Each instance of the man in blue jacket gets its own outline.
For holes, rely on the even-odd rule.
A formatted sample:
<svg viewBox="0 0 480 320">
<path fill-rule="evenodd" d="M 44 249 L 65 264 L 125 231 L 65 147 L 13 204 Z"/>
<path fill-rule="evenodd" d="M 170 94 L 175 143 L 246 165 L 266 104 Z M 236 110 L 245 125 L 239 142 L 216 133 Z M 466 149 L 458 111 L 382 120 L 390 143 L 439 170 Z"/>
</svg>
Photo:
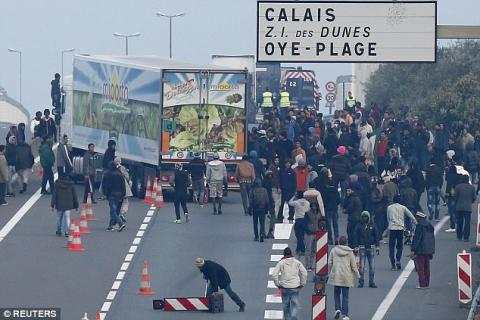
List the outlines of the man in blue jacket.
<svg viewBox="0 0 480 320">
<path fill-rule="evenodd" d="M 280 184 L 281 192 L 281 202 L 278 214 L 277 215 L 277 222 L 283 222 L 283 214 L 285 202 L 287 202 L 293 197 L 296 192 L 297 184 L 297 180 L 295 172 L 291 167 L 291 160 L 285 160 L 284 168 L 280 170 L 279 175 Z M 294 212 L 294 208 L 289 205 L 289 213 L 288 220 L 293 224 Z"/>
</svg>

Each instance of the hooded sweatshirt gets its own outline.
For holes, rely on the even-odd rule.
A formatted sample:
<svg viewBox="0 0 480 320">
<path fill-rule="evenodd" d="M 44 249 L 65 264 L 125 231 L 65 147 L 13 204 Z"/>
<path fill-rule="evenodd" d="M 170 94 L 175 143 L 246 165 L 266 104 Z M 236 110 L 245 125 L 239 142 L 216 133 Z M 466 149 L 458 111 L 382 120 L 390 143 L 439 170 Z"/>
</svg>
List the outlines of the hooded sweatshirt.
<svg viewBox="0 0 480 320">
<path fill-rule="evenodd" d="M 325 212 L 323 200 L 322 196 L 320 192 L 314 188 L 310 188 L 304 192 L 304 198 L 311 202 L 316 201 L 318 204 L 320 210 L 320 214 L 323 216 L 325 216 Z"/>
<path fill-rule="evenodd" d="M 208 163 L 206 172 L 207 182 L 222 182 L 227 179 L 227 172 L 225 164 L 221 161 L 217 159 L 209 162 Z"/>
<path fill-rule="evenodd" d="M 364 211 L 361 216 L 363 220 L 355 226 L 353 237 L 352 245 L 353 247 L 364 246 L 367 248 L 374 246 L 379 247 L 379 240 L 380 240 L 376 226 L 371 220 L 370 214 L 368 211 Z M 368 217 L 368 221 L 366 223 L 363 219 L 363 217 Z"/>
<path fill-rule="evenodd" d="M 304 198 L 300 199 L 296 199 L 294 196 L 288 203 L 290 206 L 294 207 L 295 217 L 295 219 L 301 219 L 305 217 L 305 213 L 309 211 L 310 209 L 310 202 Z"/>
<path fill-rule="evenodd" d="M 344 245 L 336 245 L 331 251 L 329 255 L 328 262 L 330 272 L 328 280 L 328 284 L 336 286 L 354 287 L 354 281 L 355 275 L 358 279 L 360 276 L 357 267 L 354 254 L 353 253 L 353 249 L 348 246 Z"/>
<path fill-rule="evenodd" d="M 280 288 L 285 288 L 290 289 L 297 288 L 305 286 L 307 279 L 307 271 L 300 261 L 290 256 L 286 256 L 281 259 L 277 264 L 274 269 L 272 273 L 272 277 L 276 286 Z"/>
</svg>

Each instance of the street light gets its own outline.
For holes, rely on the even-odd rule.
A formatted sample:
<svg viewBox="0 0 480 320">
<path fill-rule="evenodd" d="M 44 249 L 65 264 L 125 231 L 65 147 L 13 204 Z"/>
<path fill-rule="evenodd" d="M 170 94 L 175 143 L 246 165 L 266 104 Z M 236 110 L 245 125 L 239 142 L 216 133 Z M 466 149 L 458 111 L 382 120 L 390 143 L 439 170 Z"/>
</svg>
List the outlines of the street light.
<svg viewBox="0 0 480 320">
<path fill-rule="evenodd" d="M 184 16 L 186 14 L 183 12 L 172 15 L 168 15 L 164 13 L 160 12 L 157 12 L 155 15 L 164 17 L 169 18 L 169 35 L 170 33 L 169 42 L 169 58 L 172 59 L 172 19 L 178 17 Z"/>
<path fill-rule="evenodd" d="M 64 54 L 67 53 L 72 52 L 76 49 L 73 48 L 69 48 L 71 49 L 62 50 L 61 53 L 61 85 L 63 89 L 64 68 Z"/>
<path fill-rule="evenodd" d="M 8 48 L 8 51 L 12 53 L 18 53 L 19 55 L 19 91 L 20 99 L 19 97 L 20 103 L 21 105 L 22 103 L 22 52 L 18 50 L 10 48 Z"/>
<path fill-rule="evenodd" d="M 121 34 L 117 32 L 116 32 L 112 34 L 116 37 L 121 37 L 125 39 L 125 55 L 128 56 L 128 39 L 131 37 L 137 37 L 141 35 L 142 34 L 138 32 L 131 34 Z"/>
</svg>

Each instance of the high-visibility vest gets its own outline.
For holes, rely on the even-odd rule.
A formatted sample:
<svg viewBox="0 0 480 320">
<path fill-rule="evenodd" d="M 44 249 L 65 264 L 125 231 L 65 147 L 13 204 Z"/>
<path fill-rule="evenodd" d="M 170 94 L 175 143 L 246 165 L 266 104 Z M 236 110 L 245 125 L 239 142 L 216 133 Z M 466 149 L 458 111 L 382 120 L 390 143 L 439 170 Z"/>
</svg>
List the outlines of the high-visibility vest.
<svg viewBox="0 0 480 320">
<path fill-rule="evenodd" d="M 273 107 L 273 103 L 272 100 L 273 94 L 271 92 L 267 91 L 265 91 L 262 96 L 263 96 L 263 101 L 261 105 L 261 107 L 265 108 L 269 108 Z"/>
<path fill-rule="evenodd" d="M 289 93 L 286 91 L 282 91 L 280 94 L 280 107 L 283 108 L 287 107 L 286 108 L 290 107 Z"/>
<path fill-rule="evenodd" d="M 354 106 L 356 102 L 355 98 L 353 97 L 351 98 L 347 97 L 346 102 L 347 106 L 351 108 L 354 107 Z"/>
</svg>

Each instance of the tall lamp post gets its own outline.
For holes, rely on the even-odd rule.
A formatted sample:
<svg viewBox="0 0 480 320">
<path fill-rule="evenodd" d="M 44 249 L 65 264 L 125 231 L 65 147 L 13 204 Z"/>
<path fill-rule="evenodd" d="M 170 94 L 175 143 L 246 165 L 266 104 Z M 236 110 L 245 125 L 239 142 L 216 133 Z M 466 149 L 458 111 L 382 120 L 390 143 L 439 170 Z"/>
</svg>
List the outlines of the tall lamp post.
<svg viewBox="0 0 480 320">
<path fill-rule="evenodd" d="M 14 53 L 18 53 L 19 55 L 19 101 L 21 105 L 22 103 L 22 52 L 18 50 L 10 48 L 8 48 L 8 52 Z"/>
<path fill-rule="evenodd" d="M 61 86 L 63 89 L 64 69 L 64 54 L 67 53 L 72 52 L 76 49 L 72 48 L 69 48 L 71 49 L 66 49 L 61 51 Z"/>
<path fill-rule="evenodd" d="M 178 17 L 184 16 L 186 14 L 183 12 L 172 15 L 168 15 L 164 13 L 160 12 L 157 12 L 156 15 L 159 16 L 168 18 L 169 20 L 169 58 L 172 59 L 172 19 Z"/>
<path fill-rule="evenodd" d="M 112 34 L 116 37 L 120 37 L 125 39 L 125 55 L 128 56 L 128 41 L 130 37 L 137 37 L 141 35 L 142 34 L 138 32 L 131 34 L 123 34 L 116 32 Z"/>
</svg>

